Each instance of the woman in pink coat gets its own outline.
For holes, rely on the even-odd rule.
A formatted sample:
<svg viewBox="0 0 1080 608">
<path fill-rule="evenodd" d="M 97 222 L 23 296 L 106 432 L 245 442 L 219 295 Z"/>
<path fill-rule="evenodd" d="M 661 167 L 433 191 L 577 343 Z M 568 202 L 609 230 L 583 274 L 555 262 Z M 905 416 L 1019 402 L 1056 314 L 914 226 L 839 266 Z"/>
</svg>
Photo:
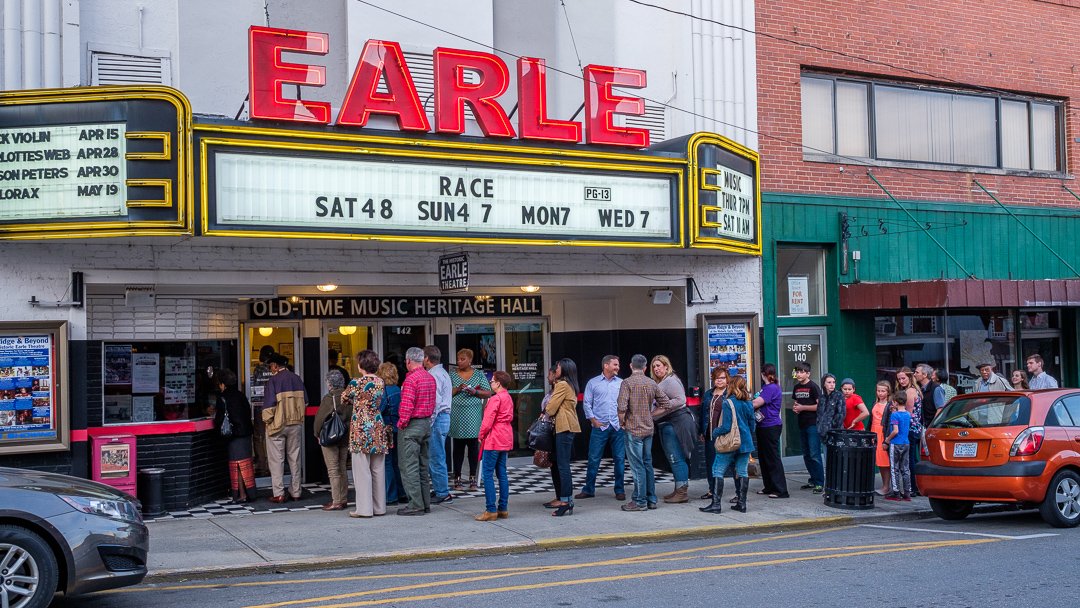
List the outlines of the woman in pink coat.
<svg viewBox="0 0 1080 608">
<path fill-rule="evenodd" d="M 509 489 L 507 471 L 507 459 L 509 451 L 513 448 L 513 430 L 512 423 L 514 412 L 513 400 L 507 390 L 511 383 L 511 379 L 508 373 L 500 370 L 493 374 L 490 385 L 494 393 L 487 401 L 478 437 L 482 456 L 481 474 L 483 478 L 486 500 L 486 512 L 474 517 L 478 521 L 491 521 L 508 518 L 508 501 Z M 496 506 L 495 483 L 496 474 L 499 482 L 498 504 Z"/>
</svg>

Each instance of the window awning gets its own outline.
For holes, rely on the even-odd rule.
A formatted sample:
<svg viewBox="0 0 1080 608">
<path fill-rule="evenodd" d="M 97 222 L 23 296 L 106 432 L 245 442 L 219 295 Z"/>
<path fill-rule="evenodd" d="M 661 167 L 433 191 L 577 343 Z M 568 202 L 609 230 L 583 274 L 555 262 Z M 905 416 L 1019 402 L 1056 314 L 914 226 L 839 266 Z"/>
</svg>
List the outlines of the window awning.
<svg viewBox="0 0 1080 608">
<path fill-rule="evenodd" d="M 896 283 L 878 283 L 866 282 L 840 285 L 840 310 L 885 310 L 963 308 L 996 308 L 1066 306 L 1080 306 L 1080 279 L 1056 280 L 950 280 L 908 281 Z"/>
</svg>

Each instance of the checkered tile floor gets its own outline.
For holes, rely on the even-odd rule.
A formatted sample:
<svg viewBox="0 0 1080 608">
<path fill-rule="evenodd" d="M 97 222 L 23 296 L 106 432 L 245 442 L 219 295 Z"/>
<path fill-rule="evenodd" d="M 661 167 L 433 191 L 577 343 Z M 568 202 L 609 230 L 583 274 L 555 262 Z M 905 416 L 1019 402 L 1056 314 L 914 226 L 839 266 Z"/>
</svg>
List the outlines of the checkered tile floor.
<svg viewBox="0 0 1080 608">
<path fill-rule="evenodd" d="M 279 505 L 267 502 L 267 489 L 260 489 L 260 499 L 250 504 L 232 504 L 226 499 L 181 511 L 170 512 L 162 517 L 146 520 L 150 522 L 187 518 L 205 518 L 234 515 L 257 515 L 286 512 L 317 510 L 328 501 L 330 487 L 324 483 L 312 484 L 303 484 L 303 497 L 299 500 Z M 530 465 L 510 465 L 508 469 L 510 493 L 514 495 L 549 492 L 553 492 L 549 471 Z M 614 483 L 614 468 L 611 460 L 605 459 L 601 463 L 596 482 L 597 488 L 612 487 Z M 576 493 L 586 478 L 587 463 L 582 461 L 571 464 Z M 475 492 L 451 490 L 456 498 L 484 497 L 482 488 Z M 670 474 L 656 469 L 656 483 L 673 482 L 674 478 Z M 628 466 L 625 473 L 625 484 L 630 487 L 633 483 L 633 476 Z"/>
</svg>

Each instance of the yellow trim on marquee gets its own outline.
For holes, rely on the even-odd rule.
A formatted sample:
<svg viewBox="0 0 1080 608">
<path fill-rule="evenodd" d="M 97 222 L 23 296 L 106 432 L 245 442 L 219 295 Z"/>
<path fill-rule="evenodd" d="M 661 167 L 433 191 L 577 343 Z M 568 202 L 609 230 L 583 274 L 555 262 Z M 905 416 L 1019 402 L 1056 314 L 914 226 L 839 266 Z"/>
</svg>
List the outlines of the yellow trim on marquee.
<svg viewBox="0 0 1080 608">
<path fill-rule="evenodd" d="M 172 206 L 172 180 L 166 179 L 127 179 L 125 184 L 129 187 L 159 187 L 163 188 L 163 199 L 128 199 L 126 203 L 128 207 L 143 208 L 168 208 Z"/>
<path fill-rule="evenodd" d="M 173 236 L 193 234 L 194 201 L 192 189 L 188 185 L 193 183 L 193 164 L 190 152 L 192 148 L 192 109 L 184 93 L 170 87 L 147 85 L 143 86 L 111 86 L 77 87 L 61 89 L 41 89 L 0 92 L 0 106 L 57 103 L 75 103 L 93 101 L 154 100 L 167 102 L 176 108 L 176 129 L 180 137 L 173 147 L 169 146 L 169 154 L 176 153 L 178 178 L 177 197 L 177 217 L 175 221 L 115 221 L 111 222 L 59 221 L 0 225 L 0 240 L 38 240 L 72 238 L 109 238 L 139 236 Z"/>
<path fill-rule="evenodd" d="M 761 175 L 760 157 L 757 152 L 718 134 L 699 132 L 690 137 L 687 144 L 687 157 L 689 165 L 689 205 L 691 222 L 688 246 L 693 249 L 716 249 L 736 253 L 762 256 L 761 191 L 760 185 Z M 701 144 L 715 145 L 731 153 L 749 160 L 754 166 L 755 179 L 754 206 L 756 243 L 749 243 L 735 239 L 701 236 L 701 228 L 706 227 L 714 227 L 715 222 L 708 222 L 705 218 L 706 207 L 701 205 L 700 196 L 701 189 L 713 189 L 706 179 L 708 175 L 718 173 L 715 169 L 699 166 L 698 149 Z"/>
<path fill-rule="evenodd" d="M 168 132 L 126 132 L 126 139 L 156 139 L 162 142 L 162 152 L 128 152 L 124 155 L 127 160 L 162 160 L 166 161 L 171 160 L 172 156 L 171 151 L 171 134 Z"/>
</svg>

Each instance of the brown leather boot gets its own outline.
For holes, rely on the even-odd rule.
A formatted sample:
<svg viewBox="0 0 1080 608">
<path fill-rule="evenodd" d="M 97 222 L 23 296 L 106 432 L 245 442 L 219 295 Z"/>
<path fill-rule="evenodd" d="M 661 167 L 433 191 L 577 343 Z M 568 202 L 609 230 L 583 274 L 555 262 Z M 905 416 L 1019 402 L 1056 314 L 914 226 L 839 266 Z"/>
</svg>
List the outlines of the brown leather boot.
<svg viewBox="0 0 1080 608">
<path fill-rule="evenodd" d="M 670 497 L 664 497 L 664 503 L 674 504 L 685 503 L 689 501 L 688 492 L 688 485 L 684 485 L 679 487 L 678 487 Z"/>
<path fill-rule="evenodd" d="M 675 487 L 672 492 L 668 494 L 663 496 L 662 499 L 666 502 L 667 502 L 678 494 L 679 488 Z"/>
<path fill-rule="evenodd" d="M 492 513 L 486 511 L 474 517 L 474 520 L 484 522 L 495 521 L 498 517 L 497 513 Z"/>
</svg>

